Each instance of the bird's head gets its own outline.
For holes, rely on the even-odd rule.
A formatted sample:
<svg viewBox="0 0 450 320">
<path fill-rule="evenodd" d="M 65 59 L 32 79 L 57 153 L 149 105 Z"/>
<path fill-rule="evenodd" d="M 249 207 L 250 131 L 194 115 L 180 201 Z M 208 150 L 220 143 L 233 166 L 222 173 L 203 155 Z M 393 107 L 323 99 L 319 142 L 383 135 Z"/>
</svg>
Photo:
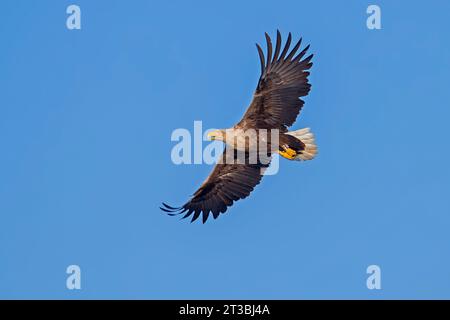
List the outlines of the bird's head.
<svg viewBox="0 0 450 320">
<path fill-rule="evenodd" d="M 224 130 L 213 130 L 207 134 L 207 137 L 212 141 L 218 140 L 219 141 L 225 141 L 226 137 L 226 131 Z"/>
</svg>

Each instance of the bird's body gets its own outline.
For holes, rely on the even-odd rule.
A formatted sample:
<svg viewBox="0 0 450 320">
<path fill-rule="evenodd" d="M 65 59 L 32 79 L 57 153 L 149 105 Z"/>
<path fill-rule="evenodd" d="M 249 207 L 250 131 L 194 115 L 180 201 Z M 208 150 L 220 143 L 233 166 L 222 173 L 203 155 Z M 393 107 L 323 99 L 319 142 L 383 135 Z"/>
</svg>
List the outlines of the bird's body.
<svg viewBox="0 0 450 320">
<path fill-rule="evenodd" d="M 242 152 L 249 153 L 250 155 L 254 153 L 258 154 L 265 151 L 269 154 L 277 153 L 290 160 L 306 160 L 302 156 L 309 152 L 311 156 L 315 155 L 317 150 L 314 144 L 314 136 L 310 133 L 309 128 L 299 130 L 285 133 L 281 132 L 276 128 L 271 129 L 259 128 L 248 128 L 246 129 L 235 127 L 229 129 L 212 131 L 207 135 L 213 140 L 219 140 L 224 142 L 227 147 Z"/>
<path fill-rule="evenodd" d="M 223 154 L 212 172 L 188 202 L 181 207 L 175 208 L 163 203 L 162 210 L 172 215 L 184 214 L 183 219 L 192 216 L 193 222 L 202 214 L 204 223 L 211 212 L 215 219 L 237 200 L 246 198 L 259 182 L 270 163 L 272 155 L 276 153 L 289 160 L 310 160 L 316 155 L 317 151 L 313 135 L 308 128 L 288 132 L 288 127 L 294 123 L 304 103 L 300 98 L 307 95 L 311 86 L 307 79 L 311 65 L 312 55 L 302 60 L 309 46 L 296 55 L 301 43 L 301 39 L 288 54 L 291 41 L 290 32 L 283 50 L 281 52 L 281 34 L 277 32 L 276 46 L 274 53 L 270 37 L 266 33 L 267 49 L 267 61 L 261 49 L 257 44 L 261 65 L 261 75 L 252 102 L 240 122 L 231 128 L 210 132 L 208 136 L 213 140 L 219 140 L 224 142 L 226 146 Z"/>
</svg>

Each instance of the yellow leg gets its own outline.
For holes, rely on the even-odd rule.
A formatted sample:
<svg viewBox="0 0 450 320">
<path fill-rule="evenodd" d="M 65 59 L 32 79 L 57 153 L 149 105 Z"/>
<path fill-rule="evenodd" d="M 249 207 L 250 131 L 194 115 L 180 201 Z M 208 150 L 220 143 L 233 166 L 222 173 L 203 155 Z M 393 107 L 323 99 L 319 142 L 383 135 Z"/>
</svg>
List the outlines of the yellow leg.
<svg viewBox="0 0 450 320">
<path fill-rule="evenodd" d="M 289 148 L 285 148 L 284 147 L 285 151 L 289 156 L 294 157 L 297 155 L 296 151 L 288 147 Z"/>
<path fill-rule="evenodd" d="M 285 151 L 278 151 L 279 154 L 285 158 L 290 160 L 294 159 L 297 153 L 292 149 L 288 148 L 289 149 L 285 149 Z"/>
</svg>

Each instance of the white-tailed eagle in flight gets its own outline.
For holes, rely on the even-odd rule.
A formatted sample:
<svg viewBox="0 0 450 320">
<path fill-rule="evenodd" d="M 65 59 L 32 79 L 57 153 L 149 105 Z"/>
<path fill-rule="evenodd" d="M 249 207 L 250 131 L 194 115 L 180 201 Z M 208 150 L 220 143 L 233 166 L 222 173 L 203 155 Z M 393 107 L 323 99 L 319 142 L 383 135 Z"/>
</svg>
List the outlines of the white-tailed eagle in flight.
<svg viewBox="0 0 450 320">
<path fill-rule="evenodd" d="M 163 203 L 162 210 L 172 215 L 183 214 L 183 218 L 191 217 L 193 222 L 201 216 L 204 224 L 211 213 L 215 219 L 236 201 L 247 197 L 260 182 L 265 170 L 269 165 L 270 161 L 261 161 L 257 156 L 256 161 L 250 161 L 252 147 L 259 146 L 263 143 L 268 145 L 265 154 L 270 158 L 272 154 L 277 153 L 288 160 L 311 160 L 317 153 L 317 148 L 315 144 L 313 135 L 308 128 L 288 132 L 288 127 L 292 126 L 305 103 L 301 98 L 309 93 L 311 86 L 308 81 L 309 71 L 312 65 L 312 54 L 305 58 L 309 45 L 298 53 L 301 43 L 301 39 L 290 49 L 292 37 L 290 32 L 282 50 L 282 44 L 281 33 L 277 31 L 276 45 L 274 50 L 269 35 L 265 34 L 267 45 L 267 58 L 260 46 L 256 43 L 261 65 L 261 74 L 251 103 L 241 120 L 232 128 L 212 131 L 207 135 L 213 140 L 219 140 L 225 143 L 224 153 L 210 174 L 188 202 L 180 207 L 173 207 Z M 271 141 L 269 134 L 259 135 L 262 131 L 267 132 L 278 131 L 278 141 Z M 249 139 L 247 132 L 251 130 L 256 133 L 256 139 Z M 239 154 L 244 157 L 244 162 L 229 161 L 231 153 L 231 160 L 236 160 Z M 266 137 L 263 142 L 261 136 Z"/>
</svg>

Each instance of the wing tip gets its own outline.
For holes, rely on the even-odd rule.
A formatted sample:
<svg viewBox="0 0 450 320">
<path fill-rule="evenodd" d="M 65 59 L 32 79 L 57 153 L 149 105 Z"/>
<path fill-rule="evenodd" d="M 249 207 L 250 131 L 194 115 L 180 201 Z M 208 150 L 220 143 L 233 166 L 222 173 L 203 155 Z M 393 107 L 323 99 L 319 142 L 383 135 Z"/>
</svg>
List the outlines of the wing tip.
<svg viewBox="0 0 450 320">
<path fill-rule="evenodd" d="M 192 206 L 188 203 L 180 207 L 174 207 L 162 201 L 162 205 L 159 208 L 170 216 L 178 216 L 184 214 L 180 219 L 181 220 L 188 218 L 192 215 L 190 223 L 197 221 L 201 216 L 202 218 L 201 220 L 204 225 L 209 218 L 211 212 L 213 211 L 204 208 Z M 226 205 L 223 211 L 224 213 L 227 209 Z M 213 218 L 215 219 L 220 215 L 218 214 Z"/>
<path fill-rule="evenodd" d="M 261 75 L 264 74 L 265 68 L 266 68 L 265 63 L 265 59 L 264 54 L 262 49 L 258 43 L 256 43 L 256 45 L 258 53 L 260 59 L 261 69 Z"/>
<path fill-rule="evenodd" d="M 169 216 L 173 216 L 178 215 L 181 213 L 184 208 L 182 207 L 173 207 L 164 202 L 162 202 L 162 206 L 159 207 L 161 210 L 167 213 L 168 213 Z"/>
</svg>

